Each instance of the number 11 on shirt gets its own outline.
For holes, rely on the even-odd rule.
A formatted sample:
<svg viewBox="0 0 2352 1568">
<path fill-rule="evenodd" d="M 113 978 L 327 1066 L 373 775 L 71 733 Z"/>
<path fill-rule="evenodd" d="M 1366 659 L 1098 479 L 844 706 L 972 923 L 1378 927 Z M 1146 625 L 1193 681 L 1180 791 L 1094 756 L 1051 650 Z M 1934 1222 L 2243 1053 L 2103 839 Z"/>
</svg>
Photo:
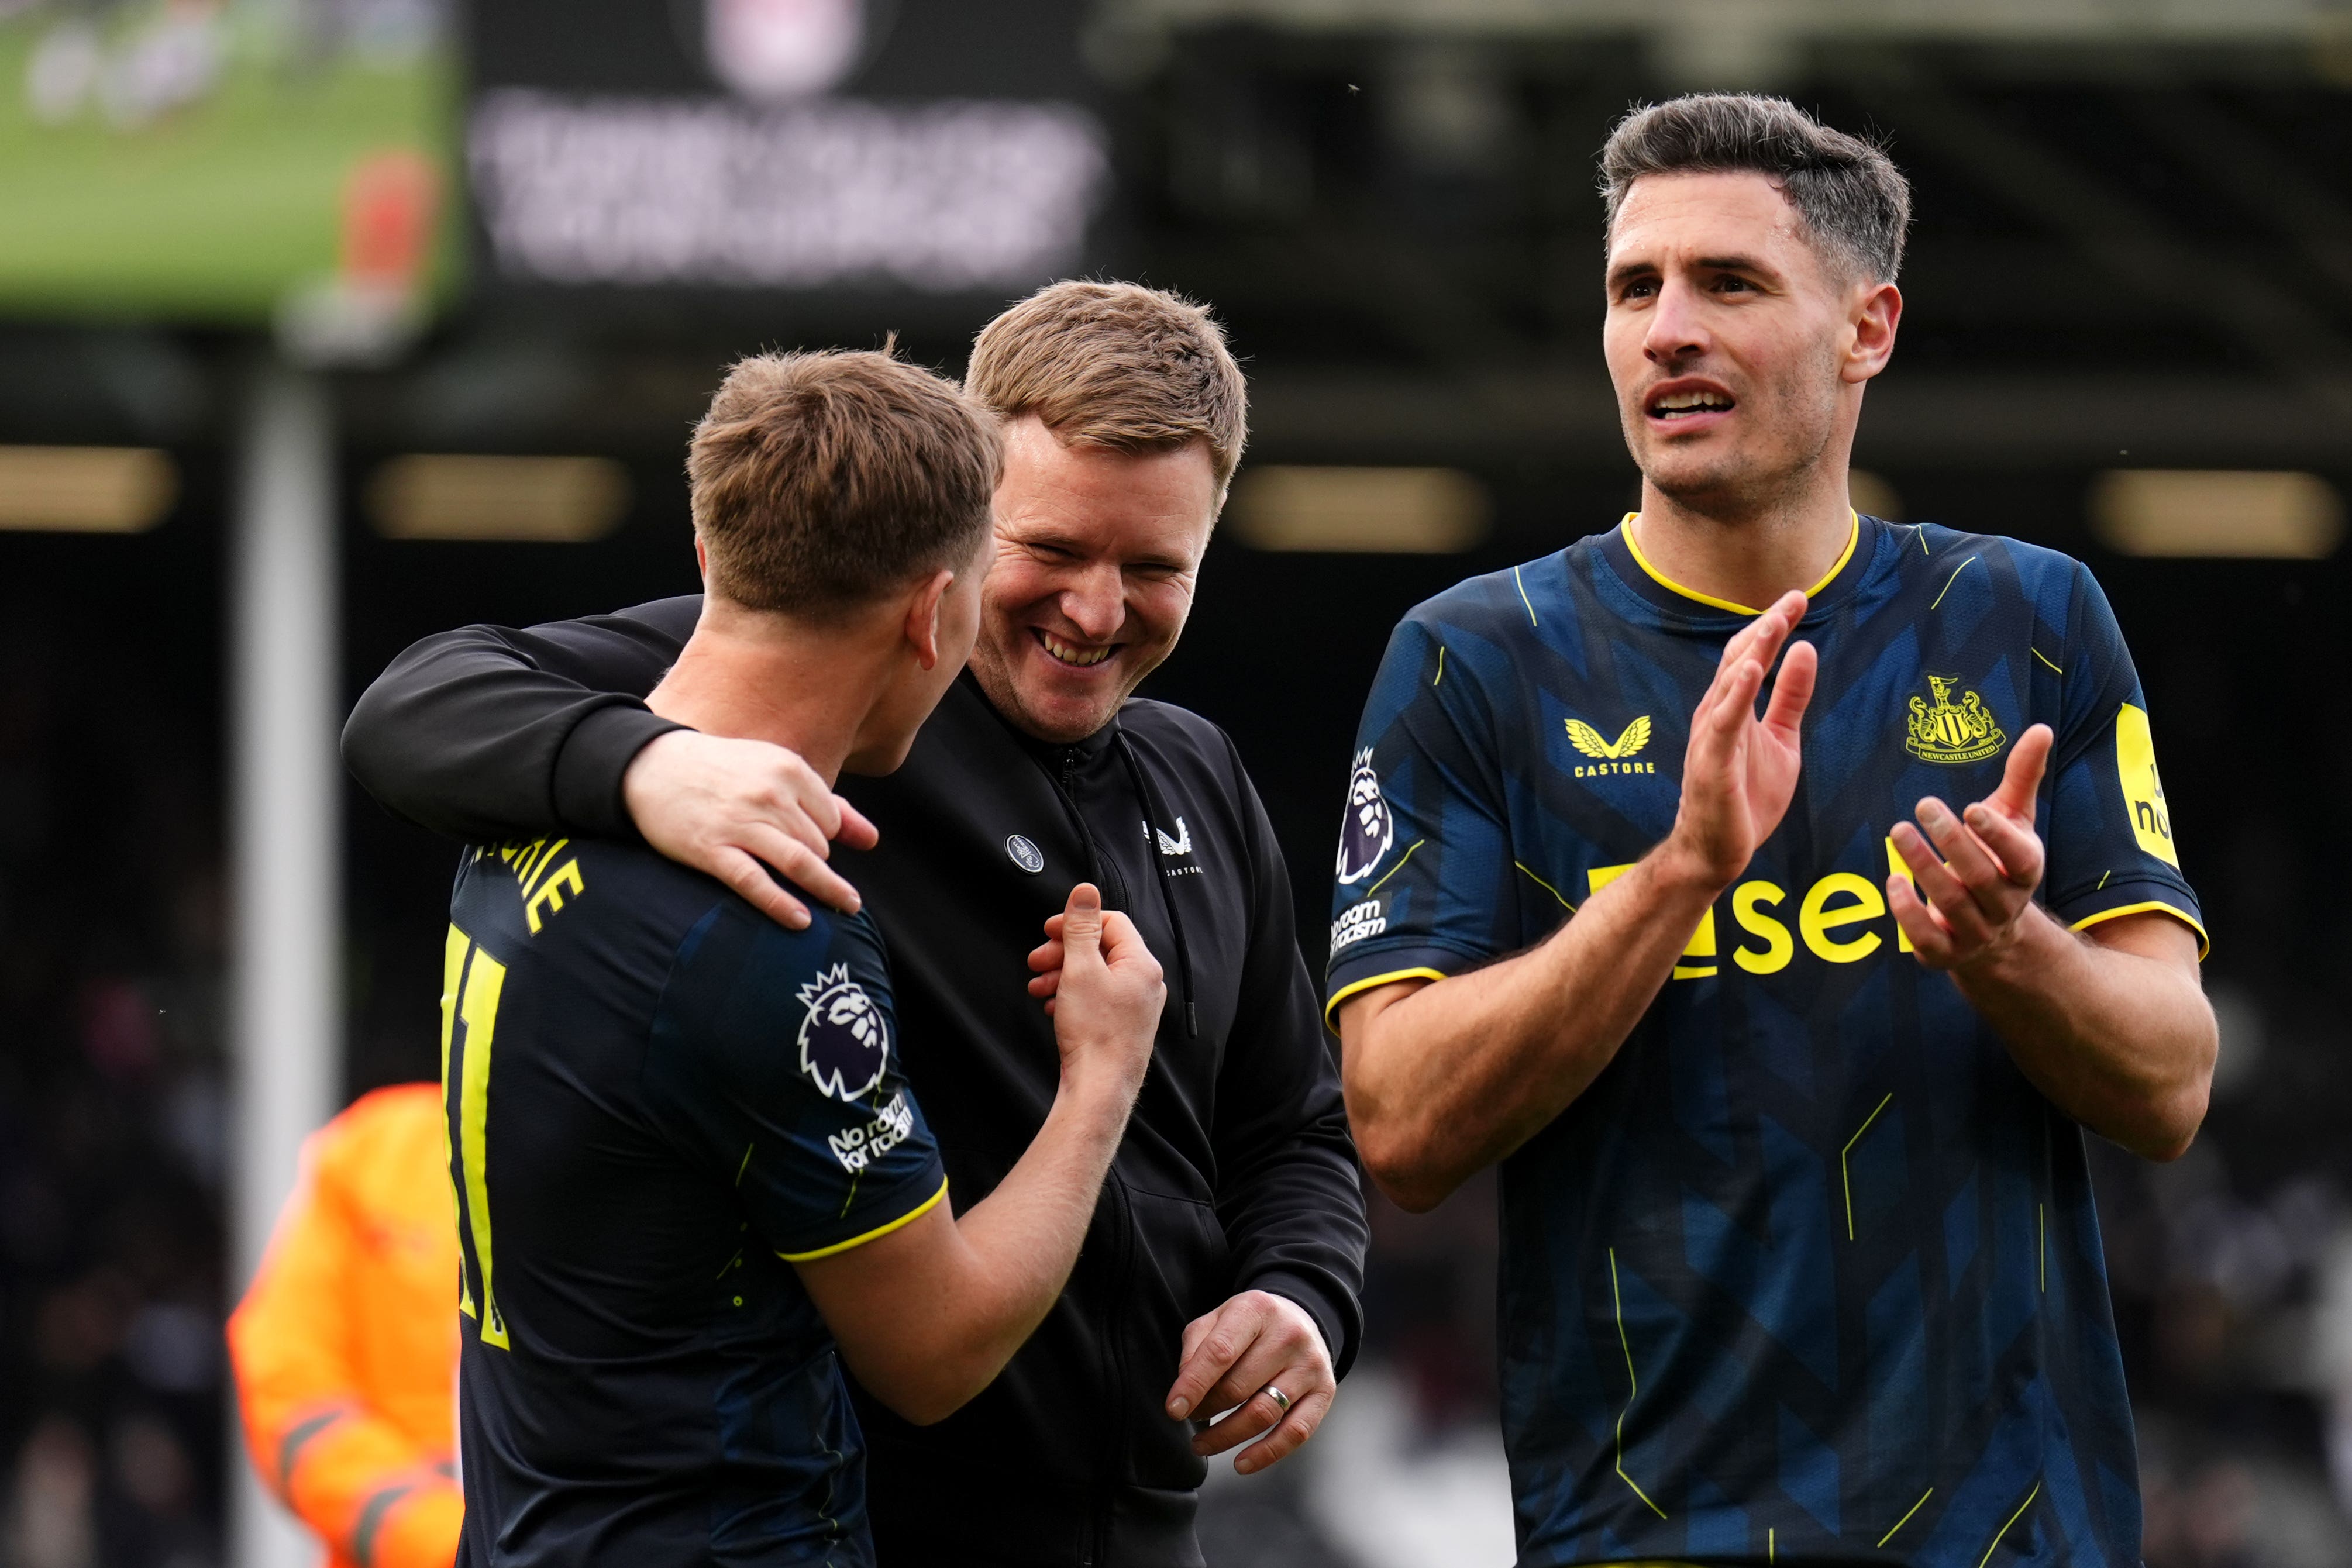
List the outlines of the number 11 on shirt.
<svg viewBox="0 0 2352 1568">
<path fill-rule="evenodd" d="M 466 1259 L 461 1255 L 459 1311 L 477 1319 L 482 1343 L 509 1349 L 508 1330 L 497 1304 L 493 1281 L 493 1241 L 486 1169 L 488 1091 L 498 1010 L 508 969 L 453 924 L 446 938 L 441 1034 L 441 1077 L 445 1108 L 451 1094 L 451 1055 L 454 1044 L 459 1055 L 451 1180 L 465 1248 L 481 1284 L 480 1308 L 477 1311 Z"/>
</svg>

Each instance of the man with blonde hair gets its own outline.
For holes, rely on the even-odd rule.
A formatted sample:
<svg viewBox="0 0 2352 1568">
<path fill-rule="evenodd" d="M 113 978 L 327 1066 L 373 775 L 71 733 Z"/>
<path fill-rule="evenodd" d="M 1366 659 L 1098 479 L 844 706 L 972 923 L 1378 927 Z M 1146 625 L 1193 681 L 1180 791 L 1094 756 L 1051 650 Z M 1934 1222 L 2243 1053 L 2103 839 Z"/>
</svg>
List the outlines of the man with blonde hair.
<svg viewBox="0 0 2352 1568">
<path fill-rule="evenodd" d="M 902 1422 L 937 1422 L 990 1383 L 1061 1293 L 1146 1070 L 1166 993 L 1160 967 L 1090 883 L 1076 883 L 1054 929 L 1068 956 L 1046 1068 L 1046 1111 L 995 1191 L 950 1205 L 938 1151 L 904 1071 L 904 1051 L 934 1026 L 902 1015 L 874 918 L 827 911 L 788 931 L 714 879 L 623 840 L 558 835 L 477 843 L 459 863 L 443 965 L 442 1080 L 457 1221 L 463 1568 L 583 1565 L 870 1563 L 858 1421 L 850 1412 L 841 1368 Z M 696 549 L 707 590 L 690 633 L 647 700 L 649 710 L 711 735 L 790 747 L 823 777 L 892 772 L 970 653 L 992 550 L 988 506 L 999 467 L 997 432 L 949 382 L 881 353 L 759 355 L 733 367 L 696 433 L 689 459 Z"/>
<path fill-rule="evenodd" d="M 1015 304 L 978 336 L 966 391 L 1003 421 L 1006 465 L 994 496 L 997 547 L 971 661 L 892 779 L 854 780 L 843 803 L 786 749 L 684 729 L 643 705 L 698 613 L 692 598 L 521 632 L 478 626 L 428 640 L 404 654 L 364 696 L 345 735 L 347 760 L 378 799 L 428 828 L 474 838 L 637 831 L 666 854 L 719 875 L 787 926 L 811 915 L 767 874 L 772 865 L 824 901 L 854 908 L 857 894 L 823 859 L 827 838 L 870 849 L 849 870 L 874 902 L 892 961 L 908 1073 L 930 1116 L 959 1206 L 994 1191 L 1050 1103 L 1059 941 L 1029 953 L 1030 936 L 1077 881 L 1094 881 L 1167 966 L 1171 992 L 1152 1069 L 1066 1291 L 995 1385 L 954 1417 L 920 1430 L 863 1398 L 876 1542 L 884 1563 L 1197 1565 L 1192 1518 L 1204 1456 L 1237 1448 L 1244 1473 L 1276 1463 L 1312 1435 L 1356 1344 L 1366 1222 L 1338 1084 L 1297 943 L 1290 887 L 1272 829 L 1227 737 L 1193 714 L 1129 696 L 1181 635 L 1208 538 L 1245 438 L 1246 385 L 1207 311 L 1166 293 L 1118 283 L 1062 283 Z M 1232 1411 L 1197 1433 L 1186 1421 Z"/>
</svg>

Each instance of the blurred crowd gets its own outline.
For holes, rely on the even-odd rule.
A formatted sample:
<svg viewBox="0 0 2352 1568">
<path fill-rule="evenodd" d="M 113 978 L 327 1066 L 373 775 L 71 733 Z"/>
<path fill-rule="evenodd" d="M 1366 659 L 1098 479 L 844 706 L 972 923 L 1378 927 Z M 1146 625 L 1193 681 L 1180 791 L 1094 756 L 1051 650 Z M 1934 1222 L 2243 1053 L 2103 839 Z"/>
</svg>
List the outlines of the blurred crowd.
<svg viewBox="0 0 2352 1568">
<path fill-rule="evenodd" d="M 219 1563 L 225 1443 L 222 1203 L 226 1126 L 221 1019 L 222 934 L 216 740 L 197 651 L 193 701 L 175 701 L 174 681 L 123 665 L 155 658 L 152 642 L 110 649 L 100 627 L 70 627 L 38 605 L 15 604 L 0 615 L 0 1441 L 7 1457 L 0 1508 L 0 1561 L 15 1568 L 196 1568 Z"/>
</svg>

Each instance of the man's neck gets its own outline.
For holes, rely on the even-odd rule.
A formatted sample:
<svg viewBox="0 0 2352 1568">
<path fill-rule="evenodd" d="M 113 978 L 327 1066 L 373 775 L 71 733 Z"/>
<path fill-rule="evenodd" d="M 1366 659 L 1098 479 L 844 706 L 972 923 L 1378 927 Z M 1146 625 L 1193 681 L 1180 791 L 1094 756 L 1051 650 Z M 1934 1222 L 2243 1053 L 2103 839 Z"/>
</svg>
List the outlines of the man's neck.
<svg viewBox="0 0 2352 1568">
<path fill-rule="evenodd" d="M 1633 525 L 1638 552 L 1653 570 L 1682 589 L 1760 612 L 1791 589 L 1810 592 L 1830 574 L 1848 547 L 1855 525 L 1842 469 L 1832 483 L 1814 484 L 1802 492 L 1765 505 L 1717 508 L 1704 501 L 1675 500 L 1643 482 L 1642 510 Z"/>
<path fill-rule="evenodd" d="M 835 636 L 733 607 L 715 608 L 708 599 L 703 617 L 673 666 L 646 701 L 652 712 L 709 735 L 766 741 L 793 749 L 832 787 L 871 709 L 873 681 L 863 667 L 874 659 L 854 633 Z"/>
</svg>

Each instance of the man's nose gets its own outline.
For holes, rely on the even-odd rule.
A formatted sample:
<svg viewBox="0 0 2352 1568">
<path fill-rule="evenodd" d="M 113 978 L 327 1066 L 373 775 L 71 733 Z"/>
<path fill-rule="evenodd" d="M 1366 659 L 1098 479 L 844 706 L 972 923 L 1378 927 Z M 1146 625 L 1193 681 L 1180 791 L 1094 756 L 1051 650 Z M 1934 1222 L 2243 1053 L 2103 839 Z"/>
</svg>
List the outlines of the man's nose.
<svg viewBox="0 0 2352 1568">
<path fill-rule="evenodd" d="M 1061 591 L 1060 609 L 1086 639 L 1097 642 L 1108 640 L 1119 630 L 1125 619 L 1122 576 L 1115 563 L 1092 563 Z"/>
<path fill-rule="evenodd" d="M 1709 345 L 1696 291 L 1685 281 L 1671 277 L 1663 284 L 1655 306 L 1650 313 L 1643 346 L 1646 357 L 1654 363 L 1668 364 L 1704 353 Z"/>
</svg>

